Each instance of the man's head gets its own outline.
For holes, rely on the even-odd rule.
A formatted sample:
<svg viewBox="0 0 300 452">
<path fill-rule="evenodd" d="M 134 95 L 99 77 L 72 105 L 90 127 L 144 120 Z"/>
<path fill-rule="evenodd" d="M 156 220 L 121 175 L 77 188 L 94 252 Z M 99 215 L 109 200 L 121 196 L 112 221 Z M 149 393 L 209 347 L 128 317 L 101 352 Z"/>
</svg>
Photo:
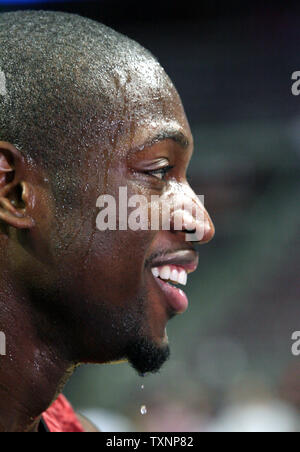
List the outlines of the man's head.
<svg viewBox="0 0 300 452">
<path fill-rule="evenodd" d="M 172 218 L 169 230 L 122 230 L 118 213 L 116 230 L 101 231 L 95 226 L 99 208 L 95 205 L 100 195 L 107 194 L 119 200 L 119 187 L 126 187 L 128 196 L 143 195 L 151 206 L 151 196 L 157 195 L 170 204 L 174 197 L 199 205 L 199 201 L 186 181 L 186 172 L 192 153 L 192 137 L 179 96 L 167 75 L 154 57 L 137 43 L 98 23 L 73 15 L 45 12 L 20 12 L 0 15 L 0 224 L 2 291 L 7 282 L 31 314 L 40 338 L 59 348 L 74 362 L 107 362 L 127 358 L 139 373 L 158 370 L 170 354 L 165 329 L 168 320 L 186 304 L 184 293 L 161 281 L 170 279 L 169 271 L 181 272 L 184 283 L 185 271 L 195 270 L 197 257 L 193 242 L 186 242 L 186 229 L 175 230 Z M 199 239 L 200 244 L 210 240 L 215 230 L 204 208 L 204 236 Z"/>
</svg>

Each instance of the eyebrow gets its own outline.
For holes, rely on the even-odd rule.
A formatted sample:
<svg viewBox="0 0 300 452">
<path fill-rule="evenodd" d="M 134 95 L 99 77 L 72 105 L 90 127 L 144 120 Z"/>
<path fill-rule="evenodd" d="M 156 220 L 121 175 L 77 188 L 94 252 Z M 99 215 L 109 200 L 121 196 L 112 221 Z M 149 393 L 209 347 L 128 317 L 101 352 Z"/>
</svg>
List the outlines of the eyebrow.
<svg viewBox="0 0 300 452">
<path fill-rule="evenodd" d="M 162 131 L 158 133 L 153 137 L 142 145 L 137 148 L 138 150 L 142 150 L 145 148 L 150 147 L 159 142 L 169 139 L 173 140 L 176 143 L 180 145 L 183 149 L 187 149 L 190 145 L 191 144 L 189 140 L 186 136 L 185 134 L 178 130 L 162 130 Z"/>
</svg>

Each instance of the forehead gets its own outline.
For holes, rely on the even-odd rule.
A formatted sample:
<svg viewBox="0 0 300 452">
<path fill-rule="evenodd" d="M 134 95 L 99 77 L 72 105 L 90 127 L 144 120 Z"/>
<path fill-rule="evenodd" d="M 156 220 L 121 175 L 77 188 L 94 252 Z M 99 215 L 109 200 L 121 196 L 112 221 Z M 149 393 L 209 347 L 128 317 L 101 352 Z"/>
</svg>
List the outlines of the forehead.
<svg viewBox="0 0 300 452">
<path fill-rule="evenodd" d="M 129 64 L 127 70 L 129 76 L 126 85 L 126 98 L 128 106 L 135 121 L 140 124 L 146 121 L 156 123 L 160 120 L 169 121 L 175 121 L 182 122 L 185 117 L 180 98 L 172 82 L 160 64 L 154 59 L 149 58 L 135 63 Z"/>
<path fill-rule="evenodd" d="M 172 82 L 158 62 L 154 59 L 130 64 L 126 71 L 122 71 L 119 79 L 120 83 L 118 91 L 115 114 L 118 110 L 122 119 L 122 131 L 119 135 L 115 145 L 124 150 L 141 147 L 156 137 L 174 135 L 185 137 L 188 142 L 192 143 L 192 137 L 190 129 L 181 100 Z"/>
</svg>

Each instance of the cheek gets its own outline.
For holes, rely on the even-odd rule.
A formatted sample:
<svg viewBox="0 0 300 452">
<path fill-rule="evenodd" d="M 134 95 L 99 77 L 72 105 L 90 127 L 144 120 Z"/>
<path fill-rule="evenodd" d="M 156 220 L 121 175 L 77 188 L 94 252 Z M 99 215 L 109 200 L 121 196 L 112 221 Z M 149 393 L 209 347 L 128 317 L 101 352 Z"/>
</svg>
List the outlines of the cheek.
<svg viewBox="0 0 300 452">
<path fill-rule="evenodd" d="M 102 299 L 112 300 L 123 305 L 133 300 L 143 291 L 145 283 L 145 274 L 144 267 L 146 251 L 149 245 L 148 231 L 135 232 L 129 231 L 108 231 L 102 232 L 98 231 L 94 234 L 88 257 L 85 261 L 84 269 L 84 277 L 86 289 Z"/>
<path fill-rule="evenodd" d="M 89 219 L 85 221 L 76 240 L 81 249 L 76 246 L 77 252 L 72 254 L 77 261 L 80 253 L 80 284 L 84 289 L 84 293 L 92 300 L 113 300 L 115 304 L 121 304 L 128 303 L 144 292 L 146 283 L 145 274 L 145 259 L 155 235 L 150 229 L 146 231 L 133 231 L 128 228 L 124 231 L 120 230 L 110 230 L 100 231 L 97 227 L 97 217 L 102 208 L 96 207 L 100 196 L 98 191 L 91 206 L 91 197 L 89 201 Z M 130 183 L 118 172 L 112 172 L 110 176 L 110 183 L 102 193 L 113 197 L 116 202 L 116 224 L 119 225 L 119 187 L 127 187 L 128 200 L 132 195 L 141 194 L 136 185 Z"/>
</svg>

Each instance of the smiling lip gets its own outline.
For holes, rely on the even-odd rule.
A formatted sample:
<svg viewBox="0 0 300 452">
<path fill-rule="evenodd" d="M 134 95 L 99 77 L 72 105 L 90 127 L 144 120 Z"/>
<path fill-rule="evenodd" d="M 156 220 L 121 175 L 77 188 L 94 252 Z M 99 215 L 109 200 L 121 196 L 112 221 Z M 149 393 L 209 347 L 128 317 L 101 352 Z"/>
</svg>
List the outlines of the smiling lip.
<svg viewBox="0 0 300 452">
<path fill-rule="evenodd" d="M 193 272 L 197 269 L 199 257 L 197 252 L 192 250 L 181 250 L 177 251 L 163 255 L 151 261 L 151 267 L 158 267 L 166 265 L 173 265 L 181 267 L 185 269 L 189 273 Z"/>
<path fill-rule="evenodd" d="M 169 306 L 173 312 L 177 314 L 185 312 L 188 307 L 188 300 L 186 294 L 180 289 L 170 284 L 169 282 L 173 282 L 186 285 L 188 274 L 195 271 L 198 265 L 198 255 L 195 251 L 189 250 L 182 250 L 162 256 L 151 261 L 151 269 L 153 276 L 160 288 L 164 293 Z"/>
</svg>

